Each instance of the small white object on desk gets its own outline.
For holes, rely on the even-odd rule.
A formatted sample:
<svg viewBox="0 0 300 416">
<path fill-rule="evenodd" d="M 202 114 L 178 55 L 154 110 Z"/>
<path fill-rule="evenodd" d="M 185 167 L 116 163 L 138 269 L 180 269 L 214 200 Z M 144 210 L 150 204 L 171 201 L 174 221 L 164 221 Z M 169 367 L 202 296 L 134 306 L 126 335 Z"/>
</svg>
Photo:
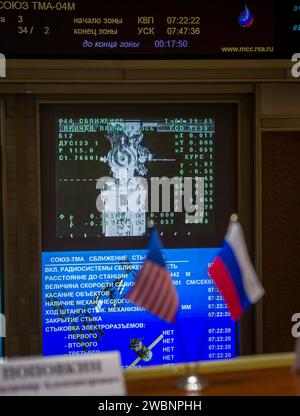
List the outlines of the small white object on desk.
<svg viewBox="0 0 300 416">
<path fill-rule="evenodd" d="M 111 352 L 107 353 L 82 355 L 57 356 L 6 360 L 0 364 L 0 395 L 11 396 L 109 396 L 122 396 L 126 394 L 123 372 L 121 368 L 120 357 L 119 352 Z"/>
</svg>

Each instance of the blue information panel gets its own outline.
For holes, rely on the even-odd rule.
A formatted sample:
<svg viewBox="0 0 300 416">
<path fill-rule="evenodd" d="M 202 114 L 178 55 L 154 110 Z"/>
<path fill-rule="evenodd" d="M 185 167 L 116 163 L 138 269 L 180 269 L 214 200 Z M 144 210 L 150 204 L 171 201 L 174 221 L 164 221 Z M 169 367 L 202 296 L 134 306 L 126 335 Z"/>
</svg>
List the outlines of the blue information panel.
<svg viewBox="0 0 300 416">
<path fill-rule="evenodd" d="M 126 300 L 126 295 L 134 283 L 138 272 L 145 258 L 146 250 L 52 252 L 43 252 L 42 257 L 43 344 L 44 355 L 97 353 L 110 350 L 120 350 L 124 367 L 135 367 L 149 365 L 166 365 L 183 362 L 234 358 L 237 354 L 238 337 L 235 323 L 233 322 L 221 296 L 208 276 L 207 267 L 218 250 L 214 248 L 167 249 L 164 251 L 168 267 L 179 295 L 180 307 L 176 322 L 172 324 L 168 324 L 150 313 Z"/>
</svg>

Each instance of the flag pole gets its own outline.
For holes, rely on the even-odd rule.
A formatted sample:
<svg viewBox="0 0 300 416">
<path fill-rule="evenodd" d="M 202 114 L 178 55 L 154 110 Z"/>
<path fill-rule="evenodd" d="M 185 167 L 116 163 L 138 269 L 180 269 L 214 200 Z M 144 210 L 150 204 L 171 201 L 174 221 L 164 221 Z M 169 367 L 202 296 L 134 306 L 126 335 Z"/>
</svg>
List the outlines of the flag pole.
<svg viewBox="0 0 300 416">
<path fill-rule="evenodd" d="M 238 222 L 239 218 L 238 219 L 238 214 L 234 213 L 230 216 L 230 222 L 234 223 Z"/>
<path fill-rule="evenodd" d="M 197 363 L 185 363 L 185 366 L 187 374 L 176 383 L 177 388 L 183 390 L 187 392 L 201 392 L 206 390 L 209 386 L 209 384 L 206 379 L 205 379 L 198 374 L 197 368 L 199 364 Z M 238 222 L 238 215 L 235 213 L 230 216 L 230 222 L 233 223 Z"/>
<path fill-rule="evenodd" d="M 205 391 L 209 386 L 209 382 L 198 373 L 200 362 L 184 362 L 185 375 L 176 381 L 175 385 L 177 389 L 187 392 L 194 393 L 199 393 Z M 187 357 L 188 355 L 186 348 L 185 340 L 182 334 L 180 326 L 177 320 L 176 326 L 176 330 L 178 333 L 178 339 L 179 339 L 183 356 Z M 202 341 L 202 337 L 200 334 L 200 346 Z"/>
<path fill-rule="evenodd" d="M 153 219 L 152 221 L 150 217 L 147 217 L 147 222 L 146 220 L 147 224 L 147 227 L 150 229 L 154 228 L 154 224 L 155 226 Z"/>
<path fill-rule="evenodd" d="M 186 372 L 186 375 L 178 380 L 176 383 L 176 387 L 180 390 L 182 390 L 188 392 L 202 392 L 206 390 L 209 386 L 209 384 L 207 380 L 202 377 L 198 374 L 198 367 L 199 363 L 195 363 L 194 362 L 190 363 L 184 363 Z"/>
<path fill-rule="evenodd" d="M 183 390 L 187 392 L 201 392 L 205 390 L 208 386 L 208 382 L 199 375 L 197 371 L 197 363 L 184 363 L 186 371 L 186 375 L 178 380 L 175 385 L 179 390 Z M 149 230 L 155 227 L 154 221 L 149 217 L 147 219 L 147 226 Z M 178 332 L 178 337 L 181 338 L 180 330 L 177 323 L 176 328 Z"/>
</svg>

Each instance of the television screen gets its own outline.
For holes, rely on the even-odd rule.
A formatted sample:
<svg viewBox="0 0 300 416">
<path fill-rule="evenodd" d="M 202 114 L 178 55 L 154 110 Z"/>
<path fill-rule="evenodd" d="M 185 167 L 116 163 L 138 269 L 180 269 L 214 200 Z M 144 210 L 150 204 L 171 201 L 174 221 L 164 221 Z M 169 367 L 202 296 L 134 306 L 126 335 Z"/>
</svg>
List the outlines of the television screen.
<svg viewBox="0 0 300 416">
<path fill-rule="evenodd" d="M 100 353 L 107 350 L 120 350 L 124 367 L 151 365 L 164 365 L 190 361 L 233 358 L 238 354 L 238 332 L 221 297 L 207 273 L 207 268 L 217 252 L 225 234 L 230 214 L 236 210 L 237 166 L 237 106 L 233 103 L 179 103 L 80 103 L 40 104 L 40 127 L 42 210 L 42 283 L 43 351 L 44 355 Z M 150 220 L 156 226 L 164 247 L 165 260 L 180 300 L 179 311 L 175 323 L 167 323 L 126 299 L 126 295 L 134 283 L 146 257 L 148 240 L 147 225 Z"/>
</svg>

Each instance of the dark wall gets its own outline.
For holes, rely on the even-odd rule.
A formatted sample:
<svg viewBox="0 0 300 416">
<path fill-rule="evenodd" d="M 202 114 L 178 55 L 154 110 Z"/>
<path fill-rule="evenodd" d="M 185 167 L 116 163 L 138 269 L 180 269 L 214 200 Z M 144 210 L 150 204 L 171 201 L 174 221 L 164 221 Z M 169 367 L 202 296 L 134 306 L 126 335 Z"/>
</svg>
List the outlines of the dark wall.
<svg viewBox="0 0 300 416">
<path fill-rule="evenodd" d="M 300 223 L 299 219 L 300 213 L 300 132 L 264 132 L 262 139 L 262 220 L 263 224 L 262 259 L 263 282 L 266 292 L 263 302 L 263 341 L 265 353 L 291 351 L 294 347 L 295 340 L 291 334 L 292 323 L 291 318 L 293 314 L 300 313 Z"/>
<path fill-rule="evenodd" d="M 4 130 L 3 149 L 6 166 L 3 171 L 6 196 L 3 202 L 4 214 L 6 262 L 5 277 L 7 338 L 5 340 L 5 355 L 12 356 L 40 354 L 39 322 L 40 318 L 39 303 L 39 260 L 38 237 L 38 196 L 36 118 L 36 104 L 34 96 L 18 95 L 10 95 L 5 98 Z"/>
</svg>

